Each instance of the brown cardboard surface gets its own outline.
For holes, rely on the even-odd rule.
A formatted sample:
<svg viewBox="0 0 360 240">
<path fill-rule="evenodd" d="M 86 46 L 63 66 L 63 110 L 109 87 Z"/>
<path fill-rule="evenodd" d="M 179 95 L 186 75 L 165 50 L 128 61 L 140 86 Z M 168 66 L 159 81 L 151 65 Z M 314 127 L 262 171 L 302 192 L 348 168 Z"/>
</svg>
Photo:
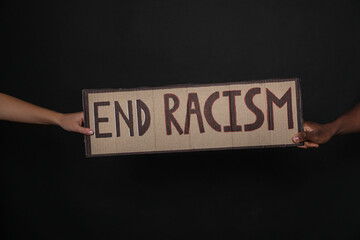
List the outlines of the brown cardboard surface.
<svg viewBox="0 0 360 240">
<path fill-rule="evenodd" d="M 270 80 L 230 83 L 195 85 L 181 85 L 156 88 L 83 90 L 83 101 L 85 120 L 85 126 L 95 130 L 94 136 L 85 136 L 85 148 L 87 157 L 124 154 L 151 153 L 177 151 L 210 150 L 240 148 L 292 146 L 299 145 L 292 142 L 291 137 L 303 128 L 300 85 L 298 79 L 276 79 Z"/>
</svg>

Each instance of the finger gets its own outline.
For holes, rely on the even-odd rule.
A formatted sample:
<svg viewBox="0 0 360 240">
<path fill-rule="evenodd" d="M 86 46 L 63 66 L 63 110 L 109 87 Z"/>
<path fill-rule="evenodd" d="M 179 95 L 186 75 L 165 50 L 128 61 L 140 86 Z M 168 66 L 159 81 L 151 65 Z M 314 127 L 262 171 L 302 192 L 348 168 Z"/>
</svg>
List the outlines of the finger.
<svg viewBox="0 0 360 240">
<path fill-rule="evenodd" d="M 319 144 L 313 142 L 305 141 L 303 146 L 298 146 L 298 148 L 306 149 L 311 148 L 318 148 L 319 146 Z"/>
<path fill-rule="evenodd" d="M 312 142 L 310 142 L 306 141 L 305 144 L 308 148 L 318 148 L 319 146 L 319 144 Z"/>
<path fill-rule="evenodd" d="M 301 145 L 303 146 L 298 146 L 298 148 L 305 149 L 309 148 L 305 145 Z"/>
<path fill-rule="evenodd" d="M 309 142 L 305 141 L 304 141 L 303 145 L 297 147 L 304 149 L 310 148 L 309 147 L 307 143 Z"/>
</svg>

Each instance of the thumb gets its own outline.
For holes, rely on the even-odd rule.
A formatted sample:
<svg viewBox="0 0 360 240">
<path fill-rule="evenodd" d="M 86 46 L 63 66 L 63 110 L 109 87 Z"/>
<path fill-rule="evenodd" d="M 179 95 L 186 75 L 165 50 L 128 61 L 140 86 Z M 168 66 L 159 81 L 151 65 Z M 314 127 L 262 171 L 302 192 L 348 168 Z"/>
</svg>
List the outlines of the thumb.
<svg viewBox="0 0 360 240">
<path fill-rule="evenodd" d="M 301 132 L 300 132 L 293 136 L 292 141 L 293 139 L 293 142 L 297 143 L 307 141 L 307 140 L 312 141 L 314 138 L 316 134 L 315 131 L 303 131 Z"/>
<path fill-rule="evenodd" d="M 76 130 L 76 132 L 86 135 L 92 135 L 94 134 L 93 130 L 92 130 L 88 128 L 86 128 L 79 126 Z"/>
</svg>

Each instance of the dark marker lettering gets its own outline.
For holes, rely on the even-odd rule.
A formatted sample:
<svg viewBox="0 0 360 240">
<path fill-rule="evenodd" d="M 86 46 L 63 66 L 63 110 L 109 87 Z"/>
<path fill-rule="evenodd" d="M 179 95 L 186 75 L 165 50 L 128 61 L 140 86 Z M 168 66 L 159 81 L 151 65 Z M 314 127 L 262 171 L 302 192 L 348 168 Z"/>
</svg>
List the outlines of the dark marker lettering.
<svg viewBox="0 0 360 240">
<path fill-rule="evenodd" d="M 291 86 L 286 93 L 279 99 L 268 89 L 266 89 L 267 99 L 268 125 L 268 129 L 270 130 L 274 130 L 274 122 L 273 103 L 275 103 L 280 109 L 285 103 L 287 104 L 287 108 L 288 128 L 292 130 L 294 126 L 293 122 L 292 105 L 291 90 Z"/>
<path fill-rule="evenodd" d="M 235 90 L 233 91 L 225 91 L 223 92 L 223 96 L 228 96 L 229 98 L 229 102 L 230 120 L 230 126 L 224 126 L 224 132 L 235 132 L 243 130 L 241 129 L 243 128 L 239 125 L 237 125 L 236 112 L 235 96 L 237 96 L 241 95 L 241 91 L 239 90 Z"/>
<path fill-rule="evenodd" d="M 137 101 L 136 99 L 137 110 L 138 128 L 138 132 L 139 136 L 140 136 L 144 135 L 147 130 L 149 129 L 151 120 L 149 108 L 147 106 L 142 100 L 138 99 Z M 143 124 L 142 116 L 142 112 L 144 112 L 144 117 L 145 119 Z"/>
<path fill-rule="evenodd" d="M 114 102 L 115 106 L 115 113 L 116 127 L 117 137 L 121 136 L 120 135 L 120 119 L 119 114 L 121 115 L 128 127 L 130 132 L 130 136 L 134 136 L 133 118 L 132 101 L 129 100 L 128 103 L 128 114 L 129 116 L 127 117 L 121 107 L 118 101 L 116 101 Z"/>
<path fill-rule="evenodd" d="M 264 113 L 254 104 L 253 99 L 254 96 L 261 93 L 261 89 L 259 88 L 252 88 L 246 93 L 245 97 L 245 101 L 246 105 L 248 108 L 250 110 L 255 114 L 256 118 L 255 122 L 251 124 L 245 124 L 244 127 L 245 131 L 252 131 L 257 129 L 261 127 L 264 121 Z"/>
<path fill-rule="evenodd" d="M 221 132 L 221 125 L 216 122 L 213 116 L 212 111 L 212 107 L 214 103 L 219 97 L 219 92 L 214 92 L 213 94 L 209 96 L 205 103 L 204 108 L 204 115 L 206 120 L 211 127 L 216 131 Z"/>
<path fill-rule="evenodd" d="M 171 123 L 173 123 L 173 124 L 180 135 L 183 134 L 183 130 L 181 128 L 179 124 L 173 115 L 174 112 L 178 109 L 179 105 L 179 100 L 177 96 L 173 94 L 164 94 L 164 103 L 165 115 L 165 119 L 166 131 L 167 135 L 171 135 L 172 134 L 171 127 Z M 169 105 L 169 101 L 170 97 L 173 101 L 174 102 L 174 106 L 170 109 Z"/>
<path fill-rule="evenodd" d="M 204 133 L 205 132 L 203 122 L 202 116 L 201 115 L 200 106 L 197 93 L 189 93 L 188 96 L 187 109 L 186 116 L 184 133 L 187 134 L 189 134 L 190 126 L 190 122 L 191 114 L 196 114 L 198 122 L 200 133 Z M 192 108 L 193 102 L 194 104 L 194 108 Z"/>
<path fill-rule="evenodd" d="M 108 118 L 99 118 L 98 110 L 99 106 L 109 106 L 110 104 L 110 102 L 108 101 L 104 102 L 94 102 L 94 115 L 95 121 L 94 119 L 95 125 L 95 138 L 107 138 L 112 137 L 112 133 L 100 133 L 99 127 L 99 123 L 104 122 L 108 122 Z"/>
</svg>

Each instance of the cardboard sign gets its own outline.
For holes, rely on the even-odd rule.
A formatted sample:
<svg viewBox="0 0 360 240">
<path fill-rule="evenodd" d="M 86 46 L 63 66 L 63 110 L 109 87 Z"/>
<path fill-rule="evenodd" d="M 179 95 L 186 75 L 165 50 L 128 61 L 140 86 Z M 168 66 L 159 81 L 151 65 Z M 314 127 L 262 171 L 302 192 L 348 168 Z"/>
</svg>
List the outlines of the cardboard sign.
<svg viewBox="0 0 360 240">
<path fill-rule="evenodd" d="M 178 151 L 206 150 L 263 147 L 291 146 L 300 145 L 292 143 L 292 136 L 303 129 L 301 98 L 299 79 L 278 79 L 274 80 L 198 85 L 181 85 L 157 88 L 117 89 L 83 90 L 83 103 L 85 119 L 85 126 L 94 130 L 94 135 L 85 137 L 85 148 L 87 157 L 110 155 Z"/>
</svg>

